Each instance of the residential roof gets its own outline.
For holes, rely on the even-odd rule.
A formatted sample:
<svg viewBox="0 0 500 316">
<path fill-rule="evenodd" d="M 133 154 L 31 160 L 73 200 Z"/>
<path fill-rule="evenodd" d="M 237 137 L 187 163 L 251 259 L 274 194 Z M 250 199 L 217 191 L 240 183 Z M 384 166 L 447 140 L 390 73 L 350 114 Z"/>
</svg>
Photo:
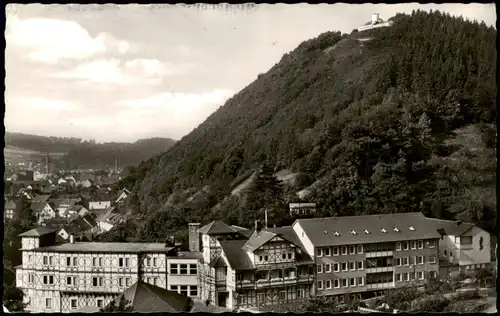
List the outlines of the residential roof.
<svg viewBox="0 0 500 316">
<path fill-rule="evenodd" d="M 313 260 L 309 255 L 306 250 L 300 239 L 297 235 L 292 226 L 282 226 L 284 227 L 268 228 L 264 229 L 274 233 L 295 245 L 301 250 L 300 253 L 296 253 L 296 260 L 303 263 L 306 262 L 312 262 Z"/>
<path fill-rule="evenodd" d="M 231 225 L 231 229 L 232 228 L 236 230 L 249 239 L 251 235 L 252 235 L 254 230 L 253 229 L 249 229 L 242 227 L 241 227 L 235 225 Z"/>
<path fill-rule="evenodd" d="M 47 201 L 50 197 L 50 195 L 38 195 L 34 197 L 33 197 L 32 201 L 35 202 L 47 202 Z"/>
<path fill-rule="evenodd" d="M 216 220 L 204 226 L 198 230 L 200 233 L 205 234 L 211 235 L 218 234 L 229 234 L 238 232 L 239 231 L 233 228 L 232 228 L 223 222 L 219 220 Z"/>
<path fill-rule="evenodd" d="M 255 267 L 248 255 L 246 251 L 242 249 L 243 246 L 246 242 L 246 240 L 228 240 L 224 241 L 218 241 L 227 259 L 229 264 L 232 268 L 237 270 L 254 269 Z"/>
<path fill-rule="evenodd" d="M 37 227 L 37 228 L 30 230 L 19 235 L 21 237 L 39 237 L 52 233 L 56 232 L 56 230 L 52 228 L 46 227 Z"/>
<path fill-rule="evenodd" d="M 43 252 L 66 252 L 85 253 L 89 252 L 112 253 L 138 253 L 142 252 L 153 253 L 166 253 L 171 251 L 174 247 L 165 247 L 165 243 L 131 243 L 109 242 L 76 242 L 74 243 L 69 243 L 53 246 L 41 247 L 34 249 L 34 251 Z"/>
<path fill-rule="evenodd" d="M 117 304 L 122 297 L 126 300 L 129 301 L 133 308 L 133 312 L 140 312 L 144 313 L 153 312 L 186 312 L 190 311 L 193 305 L 192 299 L 184 295 L 179 294 L 175 292 L 167 290 L 163 288 L 149 284 L 139 280 L 126 290 L 114 300 Z"/>
<path fill-rule="evenodd" d="M 202 252 L 182 251 L 178 251 L 175 256 L 168 256 L 171 257 L 187 259 L 201 259 L 203 255 L 202 256 Z"/>
<path fill-rule="evenodd" d="M 46 202 L 32 202 L 30 206 L 30 208 L 33 212 L 38 213 L 43 211 L 43 209 L 49 204 Z"/>
<path fill-rule="evenodd" d="M 207 306 L 206 302 L 199 299 L 194 299 L 193 302 L 193 306 L 190 312 L 194 313 L 198 312 L 199 313 L 217 313 L 232 312 L 232 310 L 228 308 L 220 307 L 213 304 L 208 304 Z"/>
<path fill-rule="evenodd" d="M 363 216 L 348 216 L 323 218 L 301 219 L 295 221 L 294 225 L 300 224 L 315 247 L 351 244 L 384 242 L 404 240 L 434 238 L 441 238 L 434 225 L 429 225 L 427 218 L 421 213 L 399 213 L 397 214 L 369 215 Z M 364 232 L 365 228 L 369 233 Z M 398 228 L 396 232 L 394 228 Z"/>
<path fill-rule="evenodd" d="M 245 243 L 242 247 L 242 249 L 248 252 L 252 252 L 260 247 L 269 241 L 273 238 L 277 236 L 278 235 L 270 231 L 262 230 L 261 231 L 254 233 Z"/>
<path fill-rule="evenodd" d="M 10 200 L 6 202 L 5 205 L 5 210 L 12 209 L 16 209 L 16 203 L 14 201 Z"/>
<path fill-rule="evenodd" d="M 457 221 L 446 220 L 430 218 L 427 218 L 427 219 L 431 225 L 434 225 L 436 230 L 441 229 L 443 229 L 445 234 L 448 235 L 455 236 L 459 236 L 470 230 L 472 227 L 476 226 L 475 224 L 471 223 L 464 223 Z"/>
</svg>

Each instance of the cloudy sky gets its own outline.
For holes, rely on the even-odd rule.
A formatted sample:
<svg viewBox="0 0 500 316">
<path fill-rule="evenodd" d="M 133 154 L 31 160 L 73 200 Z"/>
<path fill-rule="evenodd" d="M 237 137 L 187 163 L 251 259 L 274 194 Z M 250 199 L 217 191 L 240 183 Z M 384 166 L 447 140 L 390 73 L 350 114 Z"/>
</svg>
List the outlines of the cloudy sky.
<svg viewBox="0 0 500 316">
<path fill-rule="evenodd" d="M 254 7 L 228 6 L 221 8 L 174 5 L 124 5 L 8 5 L 6 9 L 6 103 L 5 124 L 7 131 L 52 136 L 69 136 L 102 141 L 134 141 L 140 138 L 155 137 L 168 137 L 179 139 L 191 131 L 229 98 L 279 61 L 282 55 L 292 50 L 303 41 L 330 30 L 348 33 L 370 19 L 371 12 L 378 12 L 384 20 L 400 12 L 410 13 L 414 9 L 433 10 L 437 9 L 494 25 L 496 20 L 494 4 L 460 4 L 422 5 L 416 4 L 378 5 L 367 4 L 357 5 L 342 4 L 326 5 L 259 5 Z"/>
</svg>

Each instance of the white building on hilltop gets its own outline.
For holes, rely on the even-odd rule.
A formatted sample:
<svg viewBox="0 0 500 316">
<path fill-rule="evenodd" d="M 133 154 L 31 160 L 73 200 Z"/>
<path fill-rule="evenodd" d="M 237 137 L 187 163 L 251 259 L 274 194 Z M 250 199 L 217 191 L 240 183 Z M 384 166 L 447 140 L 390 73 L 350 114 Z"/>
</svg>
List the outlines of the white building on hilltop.
<svg viewBox="0 0 500 316">
<path fill-rule="evenodd" d="M 374 13 L 373 12 L 371 21 L 364 25 L 358 28 L 358 31 L 364 31 L 370 29 L 382 27 L 392 26 L 392 21 L 384 21 L 380 18 L 378 13 Z"/>
</svg>

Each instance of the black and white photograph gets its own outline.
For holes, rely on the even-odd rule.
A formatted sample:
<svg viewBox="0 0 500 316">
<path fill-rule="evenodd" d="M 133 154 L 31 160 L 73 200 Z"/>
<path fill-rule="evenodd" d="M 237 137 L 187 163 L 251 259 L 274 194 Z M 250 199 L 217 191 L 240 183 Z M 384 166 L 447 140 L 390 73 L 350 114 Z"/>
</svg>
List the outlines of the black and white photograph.
<svg viewBox="0 0 500 316">
<path fill-rule="evenodd" d="M 497 91 L 496 8 L 494 3 L 458 3 L 424 4 L 411 2 L 392 4 L 353 3 L 205 4 L 6 4 L 5 9 L 4 176 L 3 313 L 225 313 L 441 313 L 497 313 L 497 247 Z"/>
</svg>

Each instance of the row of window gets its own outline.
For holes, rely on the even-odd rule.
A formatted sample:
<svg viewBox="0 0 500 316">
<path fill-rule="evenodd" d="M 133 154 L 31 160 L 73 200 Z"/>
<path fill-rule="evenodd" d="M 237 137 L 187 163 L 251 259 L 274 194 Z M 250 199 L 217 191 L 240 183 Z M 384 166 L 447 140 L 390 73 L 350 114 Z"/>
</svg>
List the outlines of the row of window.
<svg viewBox="0 0 500 316">
<path fill-rule="evenodd" d="M 286 253 L 282 253 L 281 258 L 283 260 L 290 260 L 294 259 L 294 254 L 293 252 L 290 252 Z M 269 256 L 267 255 L 259 255 L 258 257 L 258 261 L 261 262 L 268 262 L 269 260 Z"/>
<path fill-rule="evenodd" d="M 352 261 L 350 262 L 335 263 L 319 264 L 317 266 L 317 273 L 328 273 L 332 272 L 332 265 L 333 267 L 333 272 L 347 271 L 352 270 L 350 271 L 363 270 L 364 268 L 364 262 L 362 261 L 358 261 L 356 262 Z"/>
<path fill-rule="evenodd" d="M 347 245 L 345 246 L 341 246 L 325 247 L 317 248 L 316 253 L 317 257 L 328 256 L 349 255 L 360 254 L 364 253 L 363 245 Z M 416 241 L 412 241 L 396 242 L 396 251 L 407 250 L 424 249 L 424 240 L 418 240 Z M 435 248 L 435 240 L 428 240 L 428 248 Z"/>
<path fill-rule="evenodd" d="M 196 297 L 198 294 L 198 287 L 195 285 L 170 285 L 170 291 L 173 291 L 183 295 L 188 296 Z"/>
<path fill-rule="evenodd" d="M 76 298 L 71 298 L 70 301 L 70 307 L 73 311 L 74 310 L 78 309 L 78 299 Z M 52 304 L 52 298 L 46 298 L 45 301 L 45 308 L 48 309 L 52 309 L 53 305 Z M 104 299 L 97 299 L 96 301 L 96 305 L 99 309 L 100 308 L 104 307 Z"/>
<path fill-rule="evenodd" d="M 425 276 L 425 275 L 423 271 L 419 271 L 417 272 L 413 272 L 397 274 L 395 275 L 396 279 L 396 282 L 410 281 L 417 280 L 424 280 Z M 436 277 L 436 272 L 434 271 L 429 271 L 429 277 Z"/>
<path fill-rule="evenodd" d="M 424 249 L 424 242 L 423 240 L 420 240 L 416 241 L 412 241 L 396 242 L 396 251 L 407 250 Z M 427 241 L 428 245 L 428 248 L 435 248 L 435 240 L 431 240 Z"/>
<path fill-rule="evenodd" d="M 412 257 L 407 257 L 395 258 L 396 262 L 396 266 L 405 266 L 414 265 L 419 264 L 417 265 L 422 265 L 426 262 L 424 256 L 410 256 Z M 436 256 L 429 256 L 428 259 L 428 263 L 433 264 L 437 262 Z"/>
<path fill-rule="evenodd" d="M 70 267 L 74 267 L 78 266 L 77 261 L 78 257 L 72 257 L 68 256 L 66 259 L 66 266 Z M 158 265 L 157 258 L 146 257 L 145 264 L 148 267 L 157 267 Z M 101 257 L 93 257 L 92 260 L 92 266 L 97 267 L 103 267 L 103 263 L 104 259 Z M 119 258 L 118 263 L 119 267 L 130 267 L 130 258 Z M 54 265 L 53 256 L 43 256 L 43 266 L 51 265 L 50 266 Z M 31 264 L 33 259 L 31 254 L 28 259 Z"/>
<path fill-rule="evenodd" d="M 92 287 L 104 287 L 104 277 L 92 277 Z M 44 285 L 54 285 L 54 275 L 43 275 L 42 281 Z M 131 286 L 131 278 L 127 277 L 127 278 L 121 277 L 117 280 L 120 287 L 126 286 L 127 287 Z M 78 277 L 74 276 L 67 276 L 66 279 L 66 285 L 77 285 L 78 281 Z M 28 278 L 28 283 L 34 283 L 34 275 L 29 273 Z M 154 286 L 158 283 L 158 279 L 159 278 L 156 277 L 152 278 Z M 148 283 L 152 283 L 149 280 Z"/>
<path fill-rule="evenodd" d="M 170 264 L 169 271 L 170 269 L 170 274 L 174 274 L 174 275 L 178 274 L 183 275 L 196 275 L 197 273 L 197 265 L 195 264 Z"/>
<path fill-rule="evenodd" d="M 319 290 L 337 288 L 344 288 L 360 286 L 364 286 L 364 277 L 359 277 L 355 278 L 348 278 L 329 280 L 321 280 L 317 282 L 317 286 Z"/>
</svg>

